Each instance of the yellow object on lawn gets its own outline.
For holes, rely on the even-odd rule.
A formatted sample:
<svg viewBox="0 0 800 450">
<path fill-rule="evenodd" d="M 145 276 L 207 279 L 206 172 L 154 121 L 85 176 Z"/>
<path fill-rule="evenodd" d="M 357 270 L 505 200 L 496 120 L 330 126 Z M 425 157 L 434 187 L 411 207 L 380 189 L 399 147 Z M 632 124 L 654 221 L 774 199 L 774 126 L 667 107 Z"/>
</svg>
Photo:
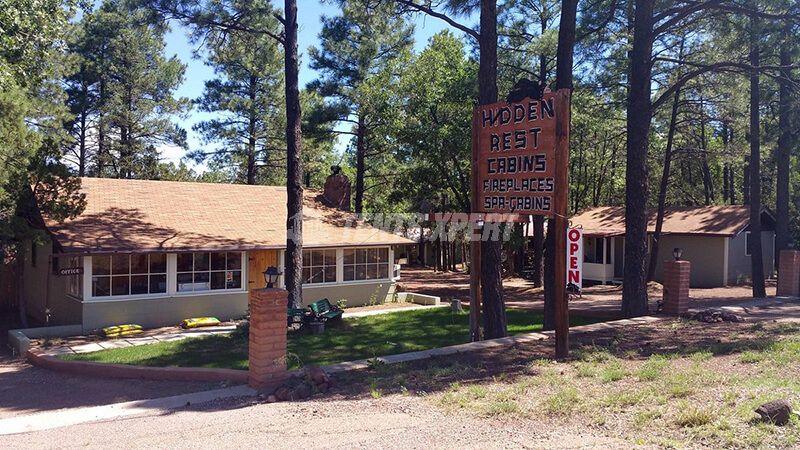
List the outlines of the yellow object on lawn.
<svg viewBox="0 0 800 450">
<path fill-rule="evenodd" d="M 110 326 L 102 329 L 102 332 L 105 337 L 123 337 L 135 335 L 142 333 L 143 329 L 141 325 L 135 324 L 122 324 L 124 325 Z"/>
<path fill-rule="evenodd" d="M 221 324 L 220 320 L 214 317 L 201 317 L 199 318 L 192 318 L 183 320 L 181 324 L 182 328 L 194 328 L 212 326 L 217 326 Z"/>
</svg>

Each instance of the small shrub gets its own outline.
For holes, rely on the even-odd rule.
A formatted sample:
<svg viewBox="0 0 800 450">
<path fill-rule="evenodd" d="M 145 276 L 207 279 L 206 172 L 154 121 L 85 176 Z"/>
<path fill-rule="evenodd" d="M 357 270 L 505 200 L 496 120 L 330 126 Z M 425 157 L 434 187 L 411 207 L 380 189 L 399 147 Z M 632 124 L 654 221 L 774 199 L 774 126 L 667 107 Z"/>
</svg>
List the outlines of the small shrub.
<svg viewBox="0 0 800 450">
<path fill-rule="evenodd" d="M 579 395 L 576 389 L 570 387 L 568 388 L 564 388 L 558 392 L 547 397 L 542 403 L 542 410 L 549 415 L 559 416 L 566 415 L 578 408 L 580 401 Z"/>
<path fill-rule="evenodd" d="M 580 362 L 575 365 L 576 373 L 577 378 L 592 378 L 596 376 L 597 372 L 597 368 L 592 363 Z"/>
<path fill-rule="evenodd" d="M 748 364 L 752 364 L 760 362 L 764 359 L 764 355 L 762 353 L 754 351 L 744 351 L 740 356 L 740 362 Z"/>
<path fill-rule="evenodd" d="M 640 430 L 645 428 L 649 426 L 652 421 L 658 419 L 662 417 L 661 411 L 655 410 L 648 410 L 644 411 L 641 411 L 636 414 L 633 419 L 633 424 L 635 428 Z"/>
<path fill-rule="evenodd" d="M 670 362 L 666 357 L 659 355 L 652 355 L 638 371 L 638 379 L 645 381 L 653 381 L 663 376 L 665 371 L 670 366 Z"/>
<path fill-rule="evenodd" d="M 621 380 L 626 376 L 626 372 L 619 361 L 615 360 L 603 367 L 600 372 L 600 377 L 602 382 L 605 383 L 615 382 Z"/>
<path fill-rule="evenodd" d="M 676 425 L 687 428 L 694 428 L 712 423 L 714 418 L 714 412 L 709 409 L 697 408 L 692 407 L 683 409 L 678 415 L 675 420 Z"/>
<path fill-rule="evenodd" d="M 343 310 L 347 308 L 347 304 L 348 300 L 343 298 L 338 300 L 337 299 L 336 305 L 338 308 Z"/>
<path fill-rule="evenodd" d="M 485 414 L 491 416 L 507 415 L 514 414 L 518 413 L 520 409 L 518 404 L 511 401 L 499 401 L 491 403 L 487 406 L 485 410 Z"/>
</svg>

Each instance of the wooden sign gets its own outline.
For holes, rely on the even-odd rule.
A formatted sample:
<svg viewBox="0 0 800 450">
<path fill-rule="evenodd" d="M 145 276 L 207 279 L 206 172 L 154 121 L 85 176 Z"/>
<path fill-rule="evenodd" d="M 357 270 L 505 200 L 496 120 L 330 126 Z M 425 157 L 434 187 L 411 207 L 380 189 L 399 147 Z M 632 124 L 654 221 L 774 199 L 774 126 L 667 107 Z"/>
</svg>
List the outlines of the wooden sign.
<svg viewBox="0 0 800 450">
<path fill-rule="evenodd" d="M 501 102 L 475 107 L 473 117 L 473 162 L 477 181 L 476 186 L 478 195 L 474 212 L 485 213 L 503 213 L 537 215 L 552 215 L 556 209 L 557 172 L 556 141 L 556 118 L 559 108 L 566 108 L 561 100 L 565 97 L 547 91 L 541 99 L 527 98 L 518 103 Z"/>
<path fill-rule="evenodd" d="M 82 275 L 84 272 L 83 267 L 74 267 L 70 268 L 59 268 L 57 272 L 57 276 L 69 276 Z"/>
</svg>

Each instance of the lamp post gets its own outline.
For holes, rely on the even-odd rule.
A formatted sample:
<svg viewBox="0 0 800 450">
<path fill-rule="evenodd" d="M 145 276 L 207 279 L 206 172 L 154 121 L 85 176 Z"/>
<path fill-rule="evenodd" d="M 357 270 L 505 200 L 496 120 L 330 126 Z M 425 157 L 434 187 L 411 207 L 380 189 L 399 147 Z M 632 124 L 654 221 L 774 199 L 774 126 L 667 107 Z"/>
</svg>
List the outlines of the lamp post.
<svg viewBox="0 0 800 450">
<path fill-rule="evenodd" d="M 269 266 L 263 273 L 265 280 L 266 284 L 266 288 L 274 288 L 274 284 L 276 283 L 278 278 L 281 274 L 275 266 Z"/>
<path fill-rule="evenodd" d="M 678 261 L 681 260 L 682 254 L 682 249 L 677 247 L 676 246 L 673 250 L 673 254 L 674 260 Z"/>
</svg>

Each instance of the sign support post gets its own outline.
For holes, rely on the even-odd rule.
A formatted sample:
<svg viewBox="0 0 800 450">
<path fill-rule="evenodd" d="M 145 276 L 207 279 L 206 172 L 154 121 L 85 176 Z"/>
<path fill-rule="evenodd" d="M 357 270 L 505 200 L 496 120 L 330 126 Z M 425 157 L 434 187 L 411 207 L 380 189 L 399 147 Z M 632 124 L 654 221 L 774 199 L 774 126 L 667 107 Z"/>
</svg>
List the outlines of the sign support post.
<svg viewBox="0 0 800 450">
<path fill-rule="evenodd" d="M 562 89 L 554 93 L 549 91 L 519 100 L 477 106 L 473 112 L 472 133 L 472 162 L 471 205 L 472 220 L 471 253 L 470 302 L 471 339 L 480 340 L 481 239 L 483 230 L 478 226 L 478 220 L 505 221 L 518 221 L 531 215 L 550 216 L 554 218 L 554 236 L 555 240 L 554 271 L 556 358 L 568 357 L 569 318 L 567 290 L 567 252 L 570 101 L 570 89 Z"/>
<path fill-rule="evenodd" d="M 554 256 L 555 282 L 554 288 L 555 294 L 555 354 L 557 359 L 562 359 L 567 357 L 569 353 L 569 315 L 567 291 L 567 275 L 566 266 L 567 238 L 566 234 L 568 226 L 567 209 L 569 184 L 568 179 L 570 108 L 570 91 L 566 89 L 561 89 L 556 92 L 556 161 L 554 215 L 555 228 L 554 232 L 555 250 Z"/>
<path fill-rule="evenodd" d="M 473 343 L 482 339 L 480 314 L 481 308 L 481 243 L 482 229 L 474 219 L 479 208 L 479 167 L 478 148 L 480 136 L 479 132 L 480 128 L 479 116 L 473 113 L 472 133 L 471 198 L 471 210 L 472 220 L 470 224 L 470 318 L 470 339 Z M 477 234 L 478 240 L 474 240 Z"/>
</svg>

